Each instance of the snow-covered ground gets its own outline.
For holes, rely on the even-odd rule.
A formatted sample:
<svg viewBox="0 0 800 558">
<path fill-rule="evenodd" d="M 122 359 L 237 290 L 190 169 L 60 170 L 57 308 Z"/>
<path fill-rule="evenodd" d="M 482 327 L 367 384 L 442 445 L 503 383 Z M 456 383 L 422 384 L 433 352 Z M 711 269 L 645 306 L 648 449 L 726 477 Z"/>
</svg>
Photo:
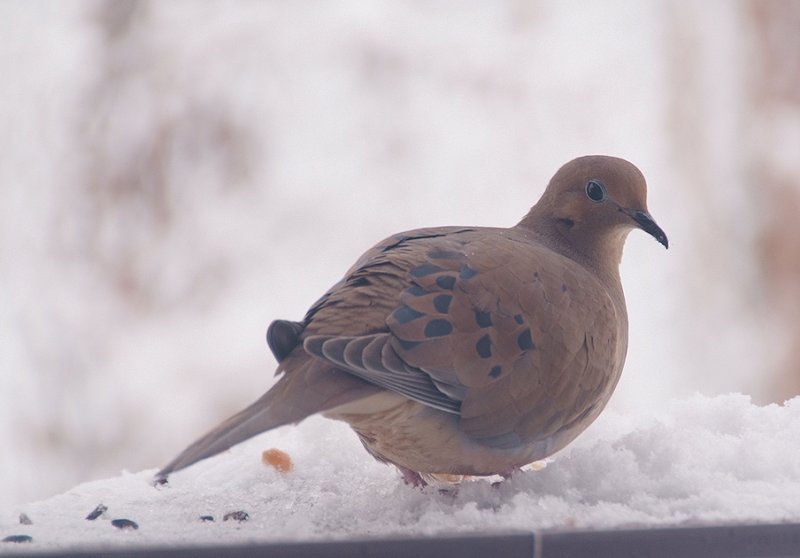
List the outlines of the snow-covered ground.
<svg viewBox="0 0 800 558">
<path fill-rule="evenodd" d="M 405 486 L 394 469 L 376 462 L 363 451 L 355 435 L 343 424 L 315 417 L 296 427 L 286 427 L 251 440 L 222 455 L 172 475 L 167 485 L 153 486 L 153 469 L 82 484 L 54 498 L 18 506 L 0 517 L 0 538 L 22 534 L 33 538 L 30 544 L 0 543 L 0 553 L 24 548 L 57 549 L 102 545 L 135 545 L 210 544 L 495 531 L 701 525 L 728 523 L 800 522 L 800 396 L 782 405 L 756 406 L 743 394 L 709 398 L 698 396 L 670 403 L 662 413 L 605 414 L 578 441 L 538 470 L 528 470 L 494 487 L 491 479 L 468 480 L 458 485 L 429 486 L 422 490 Z M 279 472 L 262 462 L 261 453 L 274 447 L 290 454 L 294 468 L 289 472 Z M 115 527 L 111 522 L 122 518 L 136 523 L 137 529 Z M 107 510 L 94 521 L 85 518 L 101 504 Z M 223 518 L 233 512 L 245 512 L 247 519 Z M 19 524 L 23 512 L 33 524 Z"/>
<path fill-rule="evenodd" d="M 0 279 L 0 501 L 3 536 L 23 529 L 41 545 L 103 540 L 148 540 L 169 530 L 211 540 L 224 529 L 242 538 L 446 529 L 451 514 L 467 525 L 604 525 L 700 518 L 774 518 L 798 512 L 765 502 L 774 491 L 797 489 L 787 436 L 798 406 L 757 408 L 737 397 L 668 405 L 693 393 L 755 392 L 772 369 L 782 339 L 759 287 L 754 240 L 761 205 L 747 205 L 747 162 L 736 126 L 743 109 L 746 33 L 743 3 L 639 1 L 449 2 L 125 2 L 37 0 L 0 2 Z M 296 319 L 371 244 L 396 231 L 434 225 L 512 225 L 527 211 L 559 164 L 587 152 L 626 156 L 648 176 L 650 210 L 671 238 L 669 253 L 644 234 L 631 234 L 622 267 L 631 325 L 628 363 L 607 417 L 551 466 L 496 489 L 468 482 L 455 497 L 411 491 L 398 483 L 392 470 L 371 462 L 344 428 L 314 419 L 296 429 L 283 430 L 175 477 L 169 489 L 151 489 L 145 472 L 85 485 L 54 499 L 22 507 L 85 481 L 162 465 L 190 440 L 267 389 L 275 366 L 262 337 L 271 319 Z M 289 450 L 298 465 L 294 473 L 280 476 L 259 464 L 258 451 L 274 445 Z M 102 500 L 110 517 L 130 517 L 141 525 L 135 534 L 81 519 Z M 252 519 L 241 526 L 219 521 L 221 513 L 246 507 Z M 394 512 L 368 513 L 351 525 L 338 510 L 372 510 L 389 502 Z M 19 510 L 30 514 L 33 526 L 14 526 Z M 214 524 L 196 524 L 197 514 L 215 515 Z M 687 141 L 700 161 L 682 159 Z M 791 119 L 787 121 L 784 145 L 793 146 Z M 775 427 L 759 439 L 760 418 Z M 726 490 L 745 497 L 739 507 Z M 268 521 L 282 529 L 257 529 Z"/>
</svg>

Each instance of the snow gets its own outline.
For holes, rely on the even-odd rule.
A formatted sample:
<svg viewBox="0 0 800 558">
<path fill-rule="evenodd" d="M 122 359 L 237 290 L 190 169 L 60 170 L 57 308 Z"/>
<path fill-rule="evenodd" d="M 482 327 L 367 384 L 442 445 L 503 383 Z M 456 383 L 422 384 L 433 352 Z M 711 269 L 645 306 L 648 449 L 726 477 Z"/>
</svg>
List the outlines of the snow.
<svg viewBox="0 0 800 558">
<path fill-rule="evenodd" d="M 0 537 L 25 534 L 34 539 L 24 547 L 44 550 L 113 545 L 231 544 L 236 543 L 477 532 L 700 525 L 726 523 L 800 522 L 800 450 L 796 437 L 800 427 L 800 396 L 781 405 L 755 406 L 746 395 L 732 394 L 710 398 L 699 395 L 671 402 L 662 413 L 621 414 L 608 411 L 571 446 L 535 469 L 529 469 L 495 486 L 497 479 L 470 479 L 458 485 L 431 485 L 421 490 L 404 485 L 394 469 L 370 459 L 346 425 L 318 417 L 259 436 L 226 453 L 174 474 L 165 486 L 152 485 L 153 469 L 83 484 L 50 499 L 23 505 L 0 517 Z M 295 468 L 284 474 L 261 462 L 261 453 L 274 447 L 290 454 Z M 128 519 L 138 524 L 138 530 L 114 528 L 112 519 Z M 84 518 L 102 503 L 108 510 L 93 522 Z M 247 520 L 222 519 L 227 513 L 245 511 Z M 20 550 L 21 544 L 0 544 L 0 552 Z M 19 513 L 27 514 L 33 525 L 19 525 Z M 200 520 L 209 514 L 215 521 Z"/>
<path fill-rule="evenodd" d="M 612 401 L 601 425 L 630 416 L 645 425 L 673 398 L 740 391 L 754 394 L 767 385 L 784 343 L 760 288 L 750 222 L 764 216 L 737 213 L 746 194 L 747 156 L 730 146 L 742 85 L 745 5 L 718 1 L 695 5 L 654 1 L 496 3 L 344 2 L 325 7 L 313 2 L 119 2 L 0 2 L 0 67 L 9 78 L 0 83 L 0 121 L 8 132 L 0 140 L 0 432 L 0 460 L 0 515 L 12 526 L 20 503 L 48 497 L 86 480 L 163 464 L 186 442 L 269 387 L 275 363 L 264 344 L 264 331 L 273 318 L 297 319 L 371 244 L 396 231 L 448 224 L 506 226 L 524 214 L 559 165 L 578 154 L 607 153 L 632 159 L 648 176 L 650 210 L 670 236 L 669 253 L 644 234 L 631 234 L 622 264 L 631 328 L 626 369 Z M 430 512 L 447 513 L 471 494 L 506 494 L 469 483 L 455 500 L 425 497 L 398 486 L 393 472 L 366 459 L 347 429 L 314 419 L 298 428 L 277 432 L 231 454 L 278 445 L 290 451 L 299 465 L 293 474 L 271 478 L 255 458 L 242 474 L 254 486 L 298 482 L 322 460 L 333 477 L 404 500 L 440 502 Z M 116 494 L 110 514 L 135 514 L 141 530 L 106 536 L 138 539 L 157 527 L 124 501 L 157 503 L 142 474 L 91 484 L 57 500 L 78 524 L 105 493 Z M 794 168 L 799 121 L 788 108 L 778 138 L 758 129 L 753 143 L 773 153 L 781 168 Z M 674 105 L 694 107 L 687 122 L 706 122 L 697 156 L 715 155 L 694 174 L 675 156 L 675 145 L 694 141 L 698 129 L 676 133 Z M 289 518 L 326 532 L 311 490 L 292 485 Z M 235 464 L 225 456 L 176 476 L 168 494 L 209 495 L 210 485 L 191 485 L 201 472 Z M 29 506 L 38 545 L 58 528 L 46 503 Z M 251 506 L 251 525 L 268 512 L 216 477 L 220 490 Z M 518 494 L 536 493 L 527 484 L 555 475 L 554 466 L 511 484 Z M 333 440 L 320 454 L 303 454 L 328 436 Z M 566 468 L 588 438 L 558 460 Z M 697 83 L 678 71 L 684 68 L 702 77 Z M 470 512 L 481 518 L 487 500 Z M 286 524 L 285 537 L 303 529 Z M 511 513 L 511 499 L 496 514 Z M 218 522 L 197 529 L 230 528 Z M 172 509 L 166 495 L 158 509 Z"/>
</svg>

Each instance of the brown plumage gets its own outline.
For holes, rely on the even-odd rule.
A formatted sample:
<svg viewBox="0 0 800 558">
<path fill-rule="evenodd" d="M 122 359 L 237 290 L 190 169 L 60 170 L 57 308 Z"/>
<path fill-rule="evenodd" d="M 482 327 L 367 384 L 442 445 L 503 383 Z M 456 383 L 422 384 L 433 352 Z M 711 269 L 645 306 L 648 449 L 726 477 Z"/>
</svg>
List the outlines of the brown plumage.
<svg viewBox="0 0 800 558">
<path fill-rule="evenodd" d="M 268 328 L 267 341 L 279 364 L 280 380 L 260 399 L 195 442 L 157 474 L 161 478 L 264 431 L 319 413 L 349 423 L 373 457 L 398 466 L 407 481 L 419 485 L 425 476 L 440 474 L 503 475 L 565 447 L 600 414 L 617 384 L 626 356 L 628 320 L 618 269 L 625 238 L 632 228 L 641 228 L 667 247 L 667 237 L 647 212 L 645 179 L 636 167 L 621 159 L 602 156 L 580 157 L 561 167 L 540 200 L 516 226 L 509 228 L 451 227 L 421 229 L 394 235 L 368 250 L 340 280 L 311 307 L 302 322 L 276 321 Z"/>
</svg>

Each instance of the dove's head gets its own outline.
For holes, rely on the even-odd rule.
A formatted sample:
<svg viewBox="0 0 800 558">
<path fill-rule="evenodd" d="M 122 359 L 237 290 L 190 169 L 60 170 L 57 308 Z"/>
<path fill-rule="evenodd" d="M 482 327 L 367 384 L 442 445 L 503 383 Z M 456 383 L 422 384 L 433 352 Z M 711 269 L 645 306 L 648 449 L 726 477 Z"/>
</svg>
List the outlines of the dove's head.
<svg viewBox="0 0 800 558">
<path fill-rule="evenodd" d="M 664 246 L 668 247 L 667 236 L 650 215 L 646 203 L 647 188 L 645 178 L 636 166 L 623 159 L 605 156 L 586 156 L 572 160 L 561 167 L 550 181 L 542 197 L 520 224 L 568 246 L 588 257 L 605 257 L 604 251 L 618 263 L 627 233 L 636 227 L 651 235 Z"/>
</svg>

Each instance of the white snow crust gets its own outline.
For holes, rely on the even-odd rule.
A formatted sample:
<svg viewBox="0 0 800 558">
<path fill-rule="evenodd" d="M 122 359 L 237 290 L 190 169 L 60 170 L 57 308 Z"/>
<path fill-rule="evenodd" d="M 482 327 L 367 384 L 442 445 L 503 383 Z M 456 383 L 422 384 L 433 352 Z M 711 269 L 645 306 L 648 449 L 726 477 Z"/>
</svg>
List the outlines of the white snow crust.
<svg viewBox="0 0 800 558">
<path fill-rule="evenodd" d="M 673 402 L 659 415 L 605 413 L 584 435 L 538 470 L 530 469 L 496 485 L 495 478 L 466 480 L 459 485 L 430 485 L 423 490 L 405 486 L 394 468 L 377 463 L 365 453 L 355 435 L 345 425 L 315 416 L 296 427 L 286 427 L 261 435 L 225 453 L 172 475 L 167 485 L 153 486 L 153 469 L 83 484 L 53 498 L 24 505 L 0 517 L 0 538 L 17 534 L 32 536 L 33 542 L 24 544 L 0 543 L 0 552 L 25 548 L 50 549 L 126 545 L 182 545 L 314 540 L 390 536 L 412 536 L 470 532 L 491 533 L 512 530 L 552 530 L 800 521 L 800 445 L 796 444 L 800 423 L 800 396 L 782 405 L 756 406 L 745 395 L 735 394 L 707 398 L 699 395 Z M 290 454 L 295 469 L 284 474 L 261 462 L 261 452 L 274 447 Z M 119 529 L 110 524 L 113 519 L 132 519 L 139 529 Z M 84 518 L 101 503 L 108 510 L 93 522 Z M 248 520 L 222 520 L 227 513 L 246 511 Z M 19 524 L 19 513 L 27 514 L 33 525 Z M 200 516 L 213 516 L 214 521 L 202 521 Z"/>
</svg>

